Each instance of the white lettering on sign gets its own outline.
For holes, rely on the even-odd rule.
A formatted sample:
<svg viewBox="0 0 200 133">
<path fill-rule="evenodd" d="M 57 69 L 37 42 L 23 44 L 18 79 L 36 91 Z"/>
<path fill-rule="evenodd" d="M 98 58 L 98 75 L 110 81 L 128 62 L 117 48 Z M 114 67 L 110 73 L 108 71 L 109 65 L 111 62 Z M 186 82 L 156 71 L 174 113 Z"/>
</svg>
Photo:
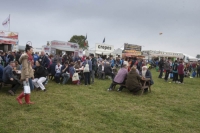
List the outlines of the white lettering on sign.
<svg viewBox="0 0 200 133">
<path fill-rule="evenodd" d="M 98 45 L 98 48 L 101 49 L 107 50 L 111 50 L 113 49 L 109 46 L 106 46 Z"/>
</svg>

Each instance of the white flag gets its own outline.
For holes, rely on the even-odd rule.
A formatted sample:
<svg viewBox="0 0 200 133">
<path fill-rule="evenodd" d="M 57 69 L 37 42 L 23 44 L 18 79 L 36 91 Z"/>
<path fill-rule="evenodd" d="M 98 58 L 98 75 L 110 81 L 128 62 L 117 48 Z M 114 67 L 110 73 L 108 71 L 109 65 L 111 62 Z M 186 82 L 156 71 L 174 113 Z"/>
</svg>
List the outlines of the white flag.
<svg viewBox="0 0 200 133">
<path fill-rule="evenodd" d="M 2 24 L 5 28 L 6 27 L 10 24 L 10 14 L 9 17 L 2 22 Z"/>
</svg>

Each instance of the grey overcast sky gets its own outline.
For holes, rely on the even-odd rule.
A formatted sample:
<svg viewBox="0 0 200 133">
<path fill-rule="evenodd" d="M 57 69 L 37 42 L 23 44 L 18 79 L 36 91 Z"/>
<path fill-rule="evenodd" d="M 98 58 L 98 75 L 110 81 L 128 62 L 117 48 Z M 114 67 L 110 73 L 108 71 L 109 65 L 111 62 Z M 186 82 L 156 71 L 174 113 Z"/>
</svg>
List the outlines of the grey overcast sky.
<svg viewBox="0 0 200 133">
<path fill-rule="evenodd" d="M 1 5 L 0 14 L 0 20 L 1 24 L 11 13 L 11 31 L 19 32 L 19 44 L 24 46 L 27 41 L 32 41 L 34 47 L 41 47 L 42 45 L 46 45 L 47 41 L 55 40 L 68 41 L 74 35 L 87 35 L 90 48 L 91 49 L 95 47 L 95 43 L 102 43 L 104 36 L 106 40 L 105 44 L 114 45 L 116 49 L 123 46 L 124 43 L 142 45 L 144 50 L 159 50 L 177 52 L 182 52 L 194 56 L 200 53 L 200 0 L 0 0 Z M 8 30 L 1 25 L 0 25 L 0 30 Z M 159 35 L 160 31 L 164 34 Z"/>
</svg>

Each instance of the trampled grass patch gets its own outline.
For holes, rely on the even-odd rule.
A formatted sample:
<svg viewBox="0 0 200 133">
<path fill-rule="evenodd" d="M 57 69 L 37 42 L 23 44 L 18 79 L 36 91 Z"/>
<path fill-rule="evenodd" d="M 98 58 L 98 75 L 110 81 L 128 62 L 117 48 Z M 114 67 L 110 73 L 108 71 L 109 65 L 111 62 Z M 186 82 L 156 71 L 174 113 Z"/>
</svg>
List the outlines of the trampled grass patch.
<svg viewBox="0 0 200 133">
<path fill-rule="evenodd" d="M 185 78 L 185 84 L 179 84 L 169 83 L 157 78 L 158 74 L 152 70 L 155 84 L 152 87 L 152 92 L 145 94 L 142 96 L 134 96 L 125 89 L 121 92 L 114 91 L 108 92 L 107 90 L 111 82 L 110 80 L 100 80 L 96 79 L 94 84 L 90 86 L 62 85 L 57 84 L 51 81 L 47 87 L 47 92 L 37 91 L 33 91 L 31 95 L 31 101 L 35 101 L 35 105 L 24 105 L 20 106 L 15 99 L 16 98 L 7 94 L 8 88 L 2 88 L 0 91 L 0 132 L 5 133 L 36 133 L 81 132 L 99 132 L 106 133 L 104 132 L 143 133 L 151 132 L 156 133 L 163 132 L 170 133 L 174 132 L 193 133 L 198 133 L 200 130 L 200 96 L 199 98 L 200 90 L 199 82 L 200 78 L 195 78 L 193 79 Z M 18 89 L 18 95 L 22 90 L 23 89 Z"/>
</svg>

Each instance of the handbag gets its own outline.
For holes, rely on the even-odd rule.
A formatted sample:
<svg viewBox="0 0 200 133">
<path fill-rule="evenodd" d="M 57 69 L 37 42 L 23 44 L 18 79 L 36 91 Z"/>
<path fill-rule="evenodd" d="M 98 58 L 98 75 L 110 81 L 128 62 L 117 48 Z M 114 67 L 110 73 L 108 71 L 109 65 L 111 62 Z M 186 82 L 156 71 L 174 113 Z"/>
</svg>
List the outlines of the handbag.
<svg viewBox="0 0 200 133">
<path fill-rule="evenodd" d="M 72 81 L 78 81 L 79 80 L 79 76 L 78 73 L 74 73 L 72 77 Z"/>
<path fill-rule="evenodd" d="M 30 88 L 29 82 L 23 81 L 24 93 L 25 94 L 30 94 L 31 93 Z"/>
<path fill-rule="evenodd" d="M 91 72 L 89 70 L 89 66 L 88 61 L 83 70 L 84 74 L 86 72 Z"/>
</svg>

